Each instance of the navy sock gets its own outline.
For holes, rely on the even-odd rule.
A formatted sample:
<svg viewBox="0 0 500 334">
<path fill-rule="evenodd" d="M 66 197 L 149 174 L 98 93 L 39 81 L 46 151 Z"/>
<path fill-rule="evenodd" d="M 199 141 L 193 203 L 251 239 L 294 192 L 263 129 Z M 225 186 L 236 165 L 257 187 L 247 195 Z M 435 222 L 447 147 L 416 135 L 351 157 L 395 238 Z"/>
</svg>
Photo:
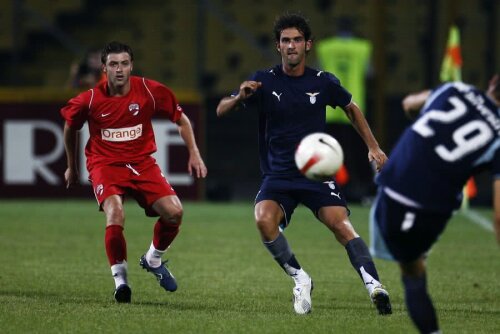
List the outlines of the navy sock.
<svg viewBox="0 0 500 334">
<path fill-rule="evenodd" d="M 272 241 L 268 242 L 264 242 L 265 247 L 266 247 L 280 266 L 286 271 L 285 264 L 286 264 L 296 269 L 302 269 L 295 257 L 290 248 L 286 239 L 281 232 L 276 239 Z"/>
<path fill-rule="evenodd" d="M 436 313 L 429 295 L 427 291 L 427 286 L 426 275 L 418 278 L 412 278 L 404 276 L 402 278 L 405 291 L 405 299 L 408 311 L 411 318 L 421 333 L 431 333 L 438 330 L 438 326 Z"/>
<path fill-rule="evenodd" d="M 349 241 L 346 245 L 345 248 L 348 254 L 351 263 L 354 268 L 358 273 L 364 282 L 364 280 L 361 271 L 362 266 L 366 272 L 375 279 L 379 282 L 379 277 L 372 258 L 369 252 L 368 248 L 363 240 L 359 237 Z"/>
</svg>

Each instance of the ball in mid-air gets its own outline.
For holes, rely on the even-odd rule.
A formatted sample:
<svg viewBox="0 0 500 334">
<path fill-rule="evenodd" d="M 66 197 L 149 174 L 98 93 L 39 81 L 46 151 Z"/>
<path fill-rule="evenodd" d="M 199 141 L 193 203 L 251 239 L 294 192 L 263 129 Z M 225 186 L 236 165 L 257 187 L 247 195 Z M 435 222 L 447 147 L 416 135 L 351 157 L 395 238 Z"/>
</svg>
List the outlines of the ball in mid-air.
<svg viewBox="0 0 500 334">
<path fill-rule="evenodd" d="M 295 160 L 297 167 L 303 175 L 312 180 L 320 181 L 331 180 L 333 176 L 339 169 L 342 166 L 344 158 L 342 147 L 335 138 L 325 133 L 312 133 L 302 139 L 295 153 Z"/>
</svg>

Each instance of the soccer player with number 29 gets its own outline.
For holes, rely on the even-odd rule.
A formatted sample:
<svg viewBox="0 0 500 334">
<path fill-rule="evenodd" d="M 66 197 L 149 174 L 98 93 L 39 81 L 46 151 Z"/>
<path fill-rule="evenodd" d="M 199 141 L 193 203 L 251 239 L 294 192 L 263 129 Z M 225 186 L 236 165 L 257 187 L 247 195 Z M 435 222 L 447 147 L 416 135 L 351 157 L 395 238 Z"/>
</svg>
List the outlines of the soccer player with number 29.
<svg viewBox="0 0 500 334">
<path fill-rule="evenodd" d="M 439 333 L 437 318 L 427 287 L 425 255 L 441 234 L 455 209 L 460 207 L 463 187 L 472 174 L 488 168 L 493 173 L 495 225 L 497 239 L 500 244 L 500 78 L 497 74 L 490 81 L 487 91 L 483 92 L 472 86 L 459 82 L 447 83 L 435 89 L 409 95 L 403 101 L 403 108 L 411 117 L 421 112 L 415 122 L 405 131 L 393 150 L 386 165 L 376 179 L 380 188 L 371 214 L 372 242 L 372 252 L 379 257 L 398 260 L 401 269 L 407 307 L 411 319 L 422 333 Z"/>
</svg>

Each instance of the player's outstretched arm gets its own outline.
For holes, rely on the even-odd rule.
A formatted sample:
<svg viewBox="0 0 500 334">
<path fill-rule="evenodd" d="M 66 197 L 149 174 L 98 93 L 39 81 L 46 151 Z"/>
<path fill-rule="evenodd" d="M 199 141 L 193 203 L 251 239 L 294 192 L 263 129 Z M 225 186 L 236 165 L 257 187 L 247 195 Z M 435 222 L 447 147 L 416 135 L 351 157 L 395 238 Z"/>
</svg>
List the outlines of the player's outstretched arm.
<svg viewBox="0 0 500 334">
<path fill-rule="evenodd" d="M 500 178 L 496 178 L 493 185 L 493 189 L 494 195 L 493 193 L 494 214 L 494 228 L 497 241 L 500 246 Z"/>
<path fill-rule="evenodd" d="M 402 106 L 406 115 L 410 119 L 415 119 L 418 115 L 418 114 L 425 103 L 431 92 L 429 89 L 424 91 L 410 94 L 405 97 L 402 102 Z"/>
<path fill-rule="evenodd" d="M 355 102 L 351 102 L 346 107 L 342 108 L 350 120 L 353 126 L 361 137 L 365 143 L 368 149 L 368 158 L 369 162 L 374 162 L 376 170 L 379 172 L 387 160 L 387 156 L 381 149 L 370 128 L 366 119 L 359 108 Z"/>
<path fill-rule="evenodd" d="M 233 110 L 237 110 L 241 102 L 245 100 L 255 93 L 258 88 L 261 87 L 262 83 L 254 81 L 244 81 L 240 86 L 238 94 L 233 96 L 230 96 L 222 98 L 217 107 L 216 112 L 219 117 Z"/>
<path fill-rule="evenodd" d="M 79 178 L 78 174 L 78 170 L 76 161 L 77 145 L 77 130 L 71 127 L 66 123 L 65 123 L 63 132 L 65 148 L 67 160 L 67 168 L 64 174 L 66 186 L 67 189 L 77 184 Z"/>
<path fill-rule="evenodd" d="M 201 156 L 198 148 L 196 143 L 190 120 L 185 114 L 182 114 L 180 118 L 176 123 L 177 124 L 179 133 L 187 147 L 189 152 L 188 171 L 190 175 L 194 175 L 199 178 L 202 177 L 206 177 L 207 173 L 207 169 Z"/>
</svg>

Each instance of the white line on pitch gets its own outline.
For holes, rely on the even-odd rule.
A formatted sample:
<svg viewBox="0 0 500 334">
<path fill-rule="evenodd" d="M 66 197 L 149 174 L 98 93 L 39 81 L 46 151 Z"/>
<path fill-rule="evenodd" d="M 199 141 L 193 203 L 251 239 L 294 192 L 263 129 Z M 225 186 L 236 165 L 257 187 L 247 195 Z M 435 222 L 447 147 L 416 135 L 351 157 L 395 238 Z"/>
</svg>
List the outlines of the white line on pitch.
<svg viewBox="0 0 500 334">
<path fill-rule="evenodd" d="M 493 224 L 491 221 L 480 214 L 476 211 L 471 209 L 466 209 L 468 210 L 461 210 L 460 213 L 467 218 L 472 222 L 482 227 L 487 230 L 492 232 L 494 231 Z"/>
</svg>

